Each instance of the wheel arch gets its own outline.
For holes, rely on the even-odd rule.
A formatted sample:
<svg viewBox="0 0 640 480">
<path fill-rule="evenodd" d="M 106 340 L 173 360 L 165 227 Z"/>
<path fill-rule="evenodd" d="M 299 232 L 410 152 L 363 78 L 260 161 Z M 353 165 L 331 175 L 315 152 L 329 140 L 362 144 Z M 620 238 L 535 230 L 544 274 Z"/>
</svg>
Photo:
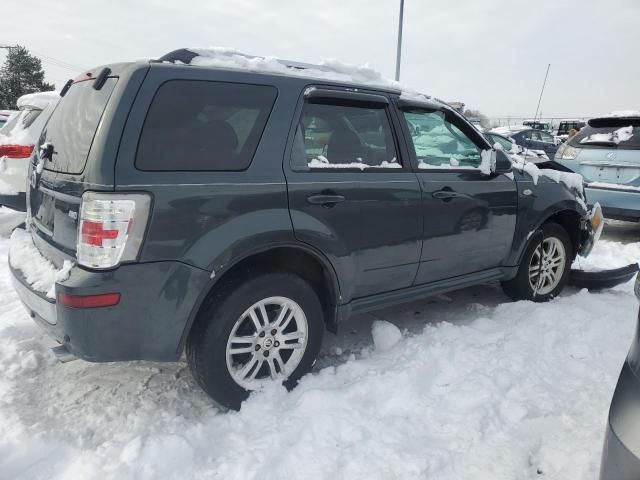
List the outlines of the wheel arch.
<svg viewBox="0 0 640 480">
<path fill-rule="evenodd" d="M 324 255 L 308 245 L 299 243 L 279 243 L 257 248 L 227 264 L 222 270 L 212 273 L 212 277 L 199 296 L 187 319 L 177 350 L 179 356 L 183 351 L 189 334 L 194 326 L 197 316 L 203 304 L 219 288 L 226 283 L 247 275 L 273 270 L 282 270 L 297 274 L 310 283 L 319 295 L 325 318 L 326 328 L 334 333 L 337 329 L 337 308 L 341 299 L 341 293 L 339 281 L 334 267 Z"/>
</svg>

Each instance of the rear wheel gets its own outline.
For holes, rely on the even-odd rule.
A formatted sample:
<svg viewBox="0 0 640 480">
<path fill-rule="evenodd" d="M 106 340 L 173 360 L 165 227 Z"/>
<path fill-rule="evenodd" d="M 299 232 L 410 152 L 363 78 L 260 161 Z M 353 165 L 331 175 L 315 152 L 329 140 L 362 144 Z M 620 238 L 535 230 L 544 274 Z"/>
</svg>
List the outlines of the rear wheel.
<svg viewBox="0 0 640 480">
<path fill-rule="evenodd" d="M 250 392 L 269 382 L 281 382 L 288 388 L 292 388 L 302 376 L 310 370 L 320 349 L 324 327 L 322 308 L 318 297 L 310 286 L 301 278 L 291 273 L 273 272 L 259 275 L 254 278 L 233 282 L 217 291 L 202 309 L 187 342 L 187 357 L 192 373 L 200 385 L 213 399 L 224 407 L 237 409 Z"/>
<path fill-rule="evenodd" d="M 501 283 L 506 294 L 513 299 L 518 300 L 526 299 L 541 302 L 547 301 L 560 293 L 568 281 L 573 253 L 571 241 L 565 229 L 556 223 L 546 223 L 542 228 L 543 238 L 534 239 L 527 248 L 524 254 L 516 276 L 511 280 Z"/>
</svg>

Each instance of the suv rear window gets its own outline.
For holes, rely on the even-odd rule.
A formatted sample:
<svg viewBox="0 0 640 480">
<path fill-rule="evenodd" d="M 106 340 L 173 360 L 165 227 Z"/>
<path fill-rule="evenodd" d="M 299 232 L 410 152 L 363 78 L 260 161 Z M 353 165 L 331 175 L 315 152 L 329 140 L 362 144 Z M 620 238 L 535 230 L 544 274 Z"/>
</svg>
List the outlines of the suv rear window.
<svg viewBox="0 0 640 480">
<path fill-rule="evenodd" d="M 141 135 L 136 158 L 136 168 L 147 171 L 236 171 L 246 169 L 251 163 L 277 95 L 276 87 L 222 82 L 187 80 L 173 80 L 165 83 L 158 89 L 147 114 Z"/>
<path fill-rule="evenodd" d="M 100 120 L 118 79 L 110 76 L 100 90 L 95 90 L 93 86 L 95 80 L 87 80 L 73 84 L 67 93 L 60 101 L 49 120 L 44 133 L 47 141 L 53 145 L 54 149 L 51 161 L 46 162 L 44 168 L 52 171 L 73 174 L 80 174 L 83 170 Z"/>
<path fill-rule="evenodd" d="M 614 148 L 630 150 L 640 150 L 640 127 L 637 123 L 624 125 L 620 124 L 600 127 L 596 128 L 588 125 L 580 130 L 575 136 L 570 139 L 569 144 L 574 147 L 583 148 L 604 148 L 609 149 Z"/>
</svg>

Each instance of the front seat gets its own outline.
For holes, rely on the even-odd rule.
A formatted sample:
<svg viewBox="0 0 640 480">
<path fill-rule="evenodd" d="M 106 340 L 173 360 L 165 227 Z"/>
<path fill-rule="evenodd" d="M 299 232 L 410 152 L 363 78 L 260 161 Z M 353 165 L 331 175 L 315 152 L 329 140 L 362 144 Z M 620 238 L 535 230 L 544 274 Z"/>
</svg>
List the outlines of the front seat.
<svg viewBox="0 0 640 480">
<path fill-rule="evenodd" d="M 329 140 L 327 147 L 327 160 L 332 164 L 348 164 L 356 162 L 366 163 L 366 159 L 363 158 L 364 154 L 364 149 L 361 140 L 355 132 L 347 128 L 343 128 L 333 132 Z"/>
</svg>

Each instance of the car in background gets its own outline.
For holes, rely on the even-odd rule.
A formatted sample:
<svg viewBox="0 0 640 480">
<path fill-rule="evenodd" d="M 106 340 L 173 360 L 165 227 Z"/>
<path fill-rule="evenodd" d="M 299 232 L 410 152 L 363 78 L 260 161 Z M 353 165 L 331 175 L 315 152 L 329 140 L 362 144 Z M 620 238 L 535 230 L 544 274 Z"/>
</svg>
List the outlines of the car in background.
<svg viewBox="0 0 640 480">
<path fill-rule="evenodd" d="M 535 121 L 530 120 L 528 121 L 523 121 L 523 125 L 530 128 L 537 130 L 540 130 L 550 132 L 551 130 L 551 126 L 549 123 L 545 122 Z"/>
<path fill-rule="evenodd" d="M 512 126 L 498 127 L 491 130 L 492 133 L 496 133 L 510 137 L 520 146 L 527 150 L 535 150 L 544 151 L 551 160 L 554 157 L 557 150 L 557 146 L 552 135 L 545 131 L 534 129 L 523 125 L 521 126 Z"/>
<path fill-rule="evenodd" d="M 19 110 L 16 114 L 12 115 L 0 130 L 0 204 L 16 210 L 26 211 L 26 183 L 28 167 L 34 156 L 34 147 L 42 130 L 60 97 L 59 92 L 40 92 L 22 96 L 18 100 L 17 105 Z"/>
<path fill-rule="evenodd" d="M 488 131 L 483 134 L 492 145 L 499 144 L 503 150 L 510 154 L 514 154 L 522 156 L 526 160 L 535 163 L 542 163 L 547 162 L 550 160 L 544 151 L 532 150 L 530 149 L 526 150 L 515 142 L 512 138 L 496 133 Z"/>
<path fill-rule="evenodd" d="M 570 130 L 574 129 L 578 131 L 583 128 L 586 124 L 586 122 L 582 120 L 573 119 L 560 121 L 558 128 L 554 137 L 557 145 L 564 142 L 567 140 Z"/>
<path fill-rule="evenodd" d="M 630 351 L 622 368 L 616 388 L 612 398 L 606 430 L 600 472 L 600 480 L 636 480 L 640 478 L 640 335 L 637 327 Z M 635 294 L 640 300 L 640 276 L 637 276 L 635 284 Z M 637 318 L 640 326 L 640 311 Z"/>
<path fill-rule="evenodd" d="M 0 128 L 2 128 L 7 121 L 8 121 L 11 116 L 11 115 L 15 113 L 15 111 L 7 110 L 0 110 Z"/>
<path fill-rule="evenodd" d="M 582 175 L 587 183 L 586 194 L 589 204 L 600 203 L 606 217 L 630 221 L 640 221 L 640 112 L 630 112 L 620 116 L 608 116 L 589 120 L 586 126 L 559 148 L 555 158 L 556 162 L 573 171 Z"/>
</svg>

